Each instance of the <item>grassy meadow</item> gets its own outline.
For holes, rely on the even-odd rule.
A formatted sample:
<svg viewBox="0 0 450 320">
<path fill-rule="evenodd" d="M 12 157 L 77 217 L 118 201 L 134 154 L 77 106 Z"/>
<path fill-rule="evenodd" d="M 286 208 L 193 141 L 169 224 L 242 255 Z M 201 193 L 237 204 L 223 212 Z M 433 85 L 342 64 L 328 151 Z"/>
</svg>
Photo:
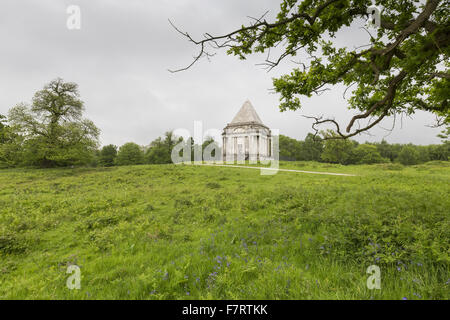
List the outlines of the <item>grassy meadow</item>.
<svg viewBox="0 0 450 320">
<path fill-rule="evenodd" d="M 354 177 L 281 172 L 275 175 L 261 175 L 259 170 L 221 167 L 181 165 L 146 165 L 108 168 L 22 169 L 0 170 L 0 299 L 409 299 L 450 299 L 450 166 L 448 162 L 435 162 L 406 168 L 395 163 L 366 166 L 345 166 L 304 162 L 281 163 L 281 168 L 356 174 Z M 66 286 L 67 266 L 77 264 L 81 271 L 81 290 L 69 290 Z M 381 289 L 369 290 L 366 285 L 368 266 L 377 264 L 381 271 Z"/>
</svg>

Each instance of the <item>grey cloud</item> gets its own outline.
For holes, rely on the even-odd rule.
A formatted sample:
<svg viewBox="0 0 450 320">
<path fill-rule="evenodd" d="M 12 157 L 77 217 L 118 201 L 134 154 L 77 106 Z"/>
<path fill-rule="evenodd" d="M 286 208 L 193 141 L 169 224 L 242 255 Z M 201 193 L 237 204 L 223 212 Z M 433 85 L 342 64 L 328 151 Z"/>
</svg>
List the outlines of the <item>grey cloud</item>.
<svg viewBox="0 0 450 320">
<path fill-rule="evenodd" d="M 305 100 L 303 111 L 279 113 L 278 96 L 270 93 L 271 78 L 290 71 L 294 64 L 287 62 L 269 73 L 254 65 L 265 58 L 261 55 L 241 61 L 220 51 L 210 62 L 203 60 L 186 72 L 171 74 L 166 69 L 187 66 L 198 49 L 173 30 L 168 22 L 169 18 L 178 26 L 198 39 L 205 32 L 220 34 L 233 29 L 248 21 L 247 16 L 258 16 L 270 9 L 269 17 L 273 17 L 278 9 L 278 1 L 205 0 L 191 1 L 183 0 L 161 1 L 115 0 L 80 1 L 28 0 L 4 0 L 1 5 L 0 18 L 0 38 L 2 42 L 0 53 L 0 114 L 6 114 L 9 108 L 21 101 L 30 101 L 33 94 L 49 81 L 58 76 L 79 84 L 82 97 L 86 105 L 86 115 L 102 129 L 101 139 L 103 144 L 113 143 L 119 145 L 130 140 L 145 145 L 169 129 L 184 128 L 192 130 L 193 120 L 203 120 L 205 129 L 212 128 L 222 129 L 232 118 L 246 99 L 250 99 L 264 122 L 284 134 L 301 139 L 310 131 L 311 121 L 301 118 L 301 114 L 334 116 L 339 120 L 345 121 L 351 116 L 342 97 L 342 88 Z M 424 127 L 435 119 L 430 114 L 419 113 L 396 128 L 386 140 L 395 142 L 438 143 L 436 135 L 439 131 Z M 81 6 L 82 30 L 72 32 L 66 28 L 66 9 L 71 3 Z M 366 41 L 364 31 L 353 27 L 339 34 L 338 40 L 343 46 Z M 358 140 L 380 140 L 386 133 L 380 128 L 373 131 L 374 137 L 362 136 Z M 389 120 L 382 124 L 389 127 Z"/>
</svg>

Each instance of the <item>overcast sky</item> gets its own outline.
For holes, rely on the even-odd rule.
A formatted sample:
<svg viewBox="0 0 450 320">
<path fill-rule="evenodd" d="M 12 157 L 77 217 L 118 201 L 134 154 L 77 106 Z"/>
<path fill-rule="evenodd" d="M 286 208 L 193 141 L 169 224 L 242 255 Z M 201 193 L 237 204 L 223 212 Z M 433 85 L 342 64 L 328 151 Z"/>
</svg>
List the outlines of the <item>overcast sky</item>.
<svg viewBox="0 0 450 320">
<path fill-rule="evenodd" d="M 294 138 L 303 139 L 311 129 L 311 120 L 304 119 L 301 114 L 333 116 L 338 120 L 348 121 L 353 114 L 347 107 L 342 88 L 337 87 L 319 97 L 303 98 L 303 110 L 280 112 L 278 108 L 278 95 L 270 92 L 272 78 L 288 72 L 295 65 L 288 61 L 269 73 L 254 64 L 264 61 L 264 56 L 253 56 L 244 62 L 220 52 L 209 61 L 203 60 L 187 71 L 171 74 L 166 69 L 183 67 L 190 63 L 198 49 L 174 31 L 168 22 L 169 17 L 177 26 L 199 39 L 203 32 L 218 34 L 233 30 L 249 20 L 246 16 L 259 16 L 268 10 L 270 19 L 278 12 L 279 1 L 273 0 L 159 0 L 87 0 L 83 1 L 43 0 L 2 0 L 0 11 L 0 114 L 6 114 L 11 107 L 20 102 L 30 102 L 33 94 L 51 80 L 57 77 L 78 83 L 82 99 L 85 103 L 85 116 L 93 121 L 101 130 L 101 143 L 119 145 L 131 141 L 145 146 L 169 129 L 185 128 L 192 131 L 194 119 L 203 121 L 204 129 L 213 128 L 222 129 L 235 115 L 245 100 L 250 99 L 264 124 Z M 436 136 L 440 130 L 426 127 L 434 121 L 434 115 L 420 112 L 409 118 L 397 119 L 395 130 L 384 139 L 390 142 L 423 144 L 440 143 Z M 367 43 L 367 34 L 356 25 L 340 33 L 337 40 L 341 46 L 354 46 Z M 81 9 L 81 30 L 69 30 L 66 26 L 68 15 L 65 11 L 69 5 L 78 5 Z M 380 141 L 388 132 L 379 128 L 371 131 L 372 136 L 364 135 L 357 137 L 357 141 Z M 392 118 L 380 123 L 383 128 L 392 128 Z"/>
</svg>

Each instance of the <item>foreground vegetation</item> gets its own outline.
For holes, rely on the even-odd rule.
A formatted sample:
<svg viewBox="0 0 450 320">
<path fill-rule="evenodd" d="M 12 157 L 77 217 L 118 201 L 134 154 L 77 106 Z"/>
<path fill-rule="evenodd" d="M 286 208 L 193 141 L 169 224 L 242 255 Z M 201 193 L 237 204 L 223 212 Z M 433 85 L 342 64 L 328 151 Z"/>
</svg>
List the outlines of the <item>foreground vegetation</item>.
<svg viewBox="0 0 450 320">
<path fill-rule="evenodd" d="M 307 162 L 282 163 L 283 168 L 306 170 L 355 173 L 355 177 L 329 176 L 282 172 L 272 176 L 263 176 L 256 170 L 233 168 L 179 165 L 150 165 L 104 168 L 48 169 L 9 169 L 0 171 L 0 297 L 4 299 L 191 299 L 449 299 L 449 264 L 450 220 L 448 216 L 450 167 L 447 162 L 437 162 L 411 167 L 404 167 L 398 164 L 381 164 L 369 166 L 345 166 Z M 67 266 L 77 264 L 81 270 L 81 290 L 70 290 L 66 288 Z M 368 290 L 366 268 L 373 264 L 381 267 L 381 290 Z"/>
</svg>

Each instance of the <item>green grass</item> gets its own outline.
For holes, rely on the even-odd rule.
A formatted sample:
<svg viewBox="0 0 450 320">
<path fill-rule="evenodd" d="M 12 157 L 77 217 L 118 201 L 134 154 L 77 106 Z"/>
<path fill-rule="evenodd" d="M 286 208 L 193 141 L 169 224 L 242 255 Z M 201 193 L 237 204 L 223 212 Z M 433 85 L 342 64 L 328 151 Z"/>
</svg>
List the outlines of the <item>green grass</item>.
<svg viewBox="0 0 450 320">
<path fill-rule="evenodd" d="M 259 170 L 202 166 L 149 165 L 111 168 L 41 169 L 0 170 L 0 298 L 5 299 L 403 299 L 449 299 L 450 201 L 449 197 L 450 167 L 447 162 L 436 162 L 412 167 L 390 164 L 367 166 L 344 166 L 306 162 L 283 163 L 282 168 L 315 171 L 353 173 L 355 177 L 330 176 L 283 172 L 270 176 L 260 175 Z M 68 290 L 66 269 L 69 264 L 79 265 L 82 274 L 80 290 Z M 373 263 L 381 267 L 381 290 L 368 290 L 366 269 Z"/>
</svg>

